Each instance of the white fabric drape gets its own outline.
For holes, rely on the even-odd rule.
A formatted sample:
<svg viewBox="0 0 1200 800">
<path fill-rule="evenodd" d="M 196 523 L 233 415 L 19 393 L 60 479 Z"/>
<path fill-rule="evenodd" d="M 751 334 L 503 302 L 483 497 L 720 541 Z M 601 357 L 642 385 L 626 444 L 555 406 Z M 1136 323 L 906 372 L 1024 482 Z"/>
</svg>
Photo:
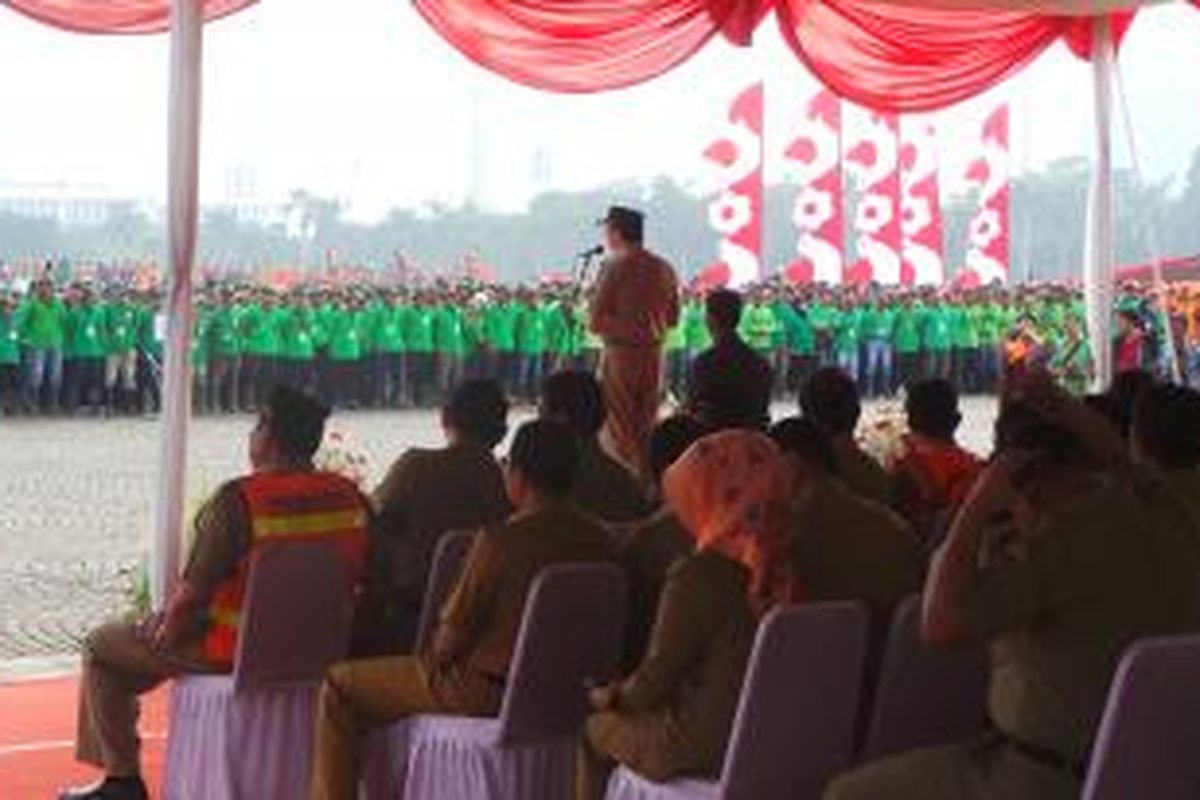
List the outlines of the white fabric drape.
<svg viewBox="0 0 1200 800">
<path fill-rule="evenodd" d="M 168 144 L 168 263 L 161 427 L 161 446 L 157 522 L 151 582 L 154 599 L 160 607 L 174 585 L 179 569 L 186 486 L 186 468 L 191 385 L 189 360 L 192 324 L 192 272 L 197 235 L 203 17 L 201 0 L 173 0 L 171 21 Z"/>
<path fill-rule="evenodd" d="M 1113 376 L 1113 358 L 1111 332 L 1115 264 L 1113 224 L 1112 111 L 1112 79 L 1114 56 L 1112 30 L 1107 17 L 1095 20 L 1092 61 L 1094 105 L 1095 161 L 1089 199 L 1084 264 L 1084 287 L 1090 340 L 1096 371 L 1096 384 L 1099 389 L 1108 388 Z"/>
</svg>

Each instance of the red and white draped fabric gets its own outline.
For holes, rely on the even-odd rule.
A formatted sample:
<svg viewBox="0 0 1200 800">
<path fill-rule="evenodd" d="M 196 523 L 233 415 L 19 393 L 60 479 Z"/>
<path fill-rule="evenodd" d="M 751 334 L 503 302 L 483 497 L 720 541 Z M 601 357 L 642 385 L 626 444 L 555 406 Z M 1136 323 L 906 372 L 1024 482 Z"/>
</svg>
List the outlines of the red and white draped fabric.
<svg viewBox="0 0 1200 800">
<path fill-rule="evenodd" d="M 710 227 L 719 235 L 719 261 L 715 271 L 723 273 L 727 285 L 738 286 L 758 280 L 762 273 L 763 140 L 764 95 L 762 82 L 756 82 L 741 92 L 730 105 L 719 134 L 702 152 L 715 195 L 707 204 L 707 216 Z"/>
<path fill-rule="evenodd" d="M 845 167 L 857 181 L 858 199 L 854 213 L 853 228 L 858 259 L 846 272 L 846 281 L 856 283 L 876 282 L 887 285 L 900 283 L 902 240 L 900 218 L 900 195 L 898 117 L 894 114 L 871 113 L 855 133 L 856 139 L 846 152 Z"/>
<path fill-rule="evenodd" d="M 142 34 L 163 32 L 169 28 L 171 0 L 108 0 L 101 2 L 94 0 L 0 0 L 0 4 L 45 24 L 65 30 L 81 33 L 108 34 Z M 204 20 L 209 21 L 234 13 L 254 4 L 257 0 L 206 0 L 202 3 Z"/>
<path fill-rule="evenodd" d="M 939 185 L 938 143 L 936 129 L 932 122 L 918 118 L 904 118 L 901 123 L 901 143 L 900 154 L 902 198 L 901 203 L 901 223 L 903 239 L 901 282 L 905 285 L 941 285 L 944 281 L 943 234 Z"/>
<path fill-rule="evenodd" d="M 794 200 L 791 218 L 795 226 L 797 259 L 785 268 L 785 278 L 794 283 L 816 282 L 830 284 L 840 283 L 843 277 L 844 211 L 843 177 L 841 172 L 842 128 L 841 100 L 831 91 L 822 89 L 805 104 L 801 113 L 794 116 L 795 125 L 788 133 L 781 160 L 785 179 L 802 187 Z"/>
<path fill-rule="evenodd" d="M 978 157 L 970 162 L 965 178 L 980 192 L 978 208 L 969 225 L 967 254 L 963 273 L 956 280 L 969 285 L 987 284 L 994 281 L 1007 282 L 1010 264 L 1010 185 L 1009 162 L 1009 105 L 1005 103 L 990 113 L 982 125 Z"/>
</svg>

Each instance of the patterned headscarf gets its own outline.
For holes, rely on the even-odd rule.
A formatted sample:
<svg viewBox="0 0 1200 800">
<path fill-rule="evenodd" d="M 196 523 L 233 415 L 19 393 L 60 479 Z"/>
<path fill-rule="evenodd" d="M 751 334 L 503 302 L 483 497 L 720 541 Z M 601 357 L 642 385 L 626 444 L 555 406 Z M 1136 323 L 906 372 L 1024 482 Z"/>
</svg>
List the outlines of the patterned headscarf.
<svg viewBox="0 0 1200 800">
<path fill-rule="evenodd" d="M 732 430 L 706 436 L 690 448 L 668 471 L 664 478 L 665 498 L 685 528 L 695 537 L 698 550 L 713 550 L 743 565 L 750 573 L 749 597 L 753 607 L 760 612 L 775 604 L 797 600 L 799 594 L 788 555 L 789 473 L 785 459 L 771 440 L 760 433 Z"/>
</svg>

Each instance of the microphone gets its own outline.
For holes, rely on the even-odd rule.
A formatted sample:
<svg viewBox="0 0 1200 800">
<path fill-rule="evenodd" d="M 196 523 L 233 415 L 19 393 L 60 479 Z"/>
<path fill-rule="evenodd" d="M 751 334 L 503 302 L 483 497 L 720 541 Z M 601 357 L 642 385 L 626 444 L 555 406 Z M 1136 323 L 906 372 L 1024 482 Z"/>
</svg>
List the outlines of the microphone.
<svg viewBox="0 0 1200 800">
<path fill-rule="evenodd" d="M 605 248 L 601 245 L 597 245 L 579 253 L 577 258 L 584 259 L 590 259 L 603 254 Z"/>
</svg>

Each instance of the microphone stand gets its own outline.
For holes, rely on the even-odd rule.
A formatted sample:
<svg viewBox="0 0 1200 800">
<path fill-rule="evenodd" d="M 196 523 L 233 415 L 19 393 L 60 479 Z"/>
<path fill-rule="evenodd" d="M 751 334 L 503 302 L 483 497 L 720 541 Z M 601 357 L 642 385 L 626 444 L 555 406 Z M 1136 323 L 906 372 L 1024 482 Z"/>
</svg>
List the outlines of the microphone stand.
<svg viewBox="0 0 1200 800">
<path fill-rule="evenodd" d="M 595 264 L 602 251 L 590 250 L 577 255 L 572 270 L 572 286 L 567 298 L 569 317 L 567 321 L 568 329 L 573 337 L 575 335 L 580 301 L 586 293 L 588 283 Z M 560 364 L 558 368 L 562 369 L 566 365 Z"/>
</svg>

